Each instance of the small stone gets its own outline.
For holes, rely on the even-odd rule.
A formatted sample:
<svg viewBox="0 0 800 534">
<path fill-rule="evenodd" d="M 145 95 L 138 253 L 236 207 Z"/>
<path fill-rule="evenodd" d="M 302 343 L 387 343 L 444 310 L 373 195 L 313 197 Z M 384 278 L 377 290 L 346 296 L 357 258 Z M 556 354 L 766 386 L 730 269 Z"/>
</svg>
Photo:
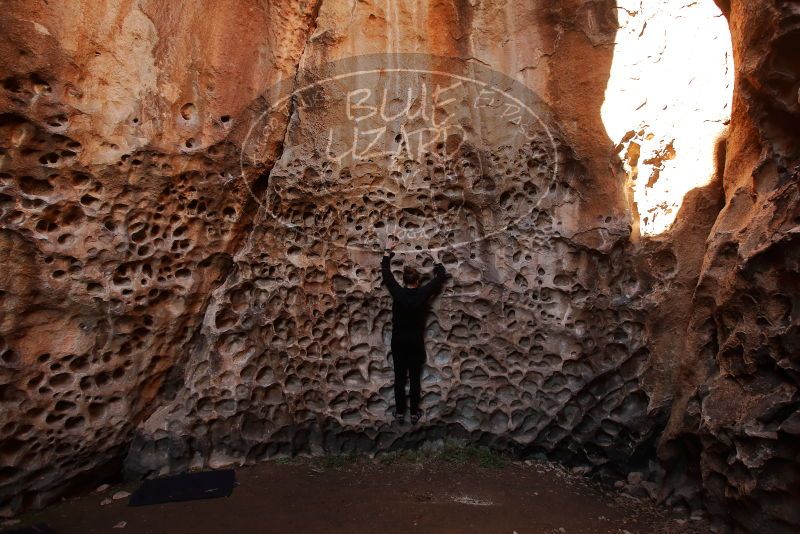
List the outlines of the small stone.
<svg viewBox="0 0 800 534">
<path fill-rule="evenodd" d="M 116 501 L 117 500 L 125 499 L 131 495 L 129 492 L 125 491 L 120 491 L 113 494 L 112 499 Z"/>
<path fill-rule="evenodd" d="M 0 524 L 4 527 L 10 527 L 15 526 L 21 523 L 21 520 L 17 519 L 9 519 L 4 521 Z"/>
<path fill-rule="evenodd" d="M 108 484 L 103 484 L 99 486 L 93 491 L 96 493 L 102 493 L 106 491 L 110 488 L 110 485 Z"/>
<path fill-rule="evenodd" d="M 643 472 L 634 471 L 627 474 L 627 479 L 629 484 L 633 485 L 637 485 L 641 483 L 644 478 Z"/>
<path fill-rule="evenodd" d="M 621 480 L 619 480 L 614 483 L 614 487 L 618 489 L 620 489 L 624 487 L 625 486 L 625 482 Z"/>
<path fill-rule="evenodd" d="M 119 522 L 112 527 L 115 529 L 120 529 L 125 528 L 127 524 L 126 521 L 121 521 Z"/>
<path fill-rule="evenodd" d="M 558 530 L 559 533 L 564 534 L 566 533 L 566 529 L 563 527 L 559 527 Z"/>
<path fill-rule="evenodd" d="M 105 506 L 112 503 L 112 501 L 110 498 L 106 498 L 102 500 L 100 504 L 101 506 Z"/>
</svg>

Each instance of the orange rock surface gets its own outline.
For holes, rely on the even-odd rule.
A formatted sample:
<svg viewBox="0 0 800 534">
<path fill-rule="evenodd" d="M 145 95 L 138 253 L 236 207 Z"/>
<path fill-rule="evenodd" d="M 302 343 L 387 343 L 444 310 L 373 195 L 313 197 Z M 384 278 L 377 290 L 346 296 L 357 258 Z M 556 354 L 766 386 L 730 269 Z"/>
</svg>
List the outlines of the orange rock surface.
<svg viewBox="0 0 800 534">
<path fill-rule="evenodd" d="M 5 515 L 49 503 L 63 492 L 126 466 L 129 474 L 148 475 L 252 463 L 279 455 L 393 450 L 429 441 L 463 439 L 579 465 L 595 473 L 640 481 L 634 488 L 690 513 L 709 512 L 723 528 L 786 533 L 800 527 L 797 511 L 800 252 L 797 119 L 800 114 L 799 13 L 790 1 L 644 2 L 629 0 L 506 1 L 243 1 L 235 3 L 71 0 L 46 3 L 8 1 L 0 12 L 0 402 L 0 504 Z M 402 428 L 392 421 L 389 296 L 379 283 L 378 260 L 387 233 L 400 237 L 399 258 L 427 270 L 438 255 L 453 275 L 428 321 L 423 424 Z"/>
</svg>

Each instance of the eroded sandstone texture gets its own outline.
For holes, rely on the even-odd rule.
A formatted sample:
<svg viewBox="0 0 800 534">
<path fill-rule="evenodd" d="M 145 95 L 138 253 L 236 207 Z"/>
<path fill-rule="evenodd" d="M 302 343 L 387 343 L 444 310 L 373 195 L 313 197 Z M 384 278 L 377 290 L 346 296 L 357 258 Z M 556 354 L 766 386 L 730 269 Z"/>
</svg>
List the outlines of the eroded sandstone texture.
<svg viewBox="0 0 800 534">
<path fill-rule="evenodd" d="M 612 476 L 644 470 L 647 490 L 671 506 L 708 510 L 729 528 L 787 533 L 800 525 L 798 498 L 798 173 L 798 19 L 791 2 L 735 2 L 720 6 L 731 24 L 731 37 L 711 2 L 649 5 L 611 0 L 527 2 L 236 2 L 221 8 L 198 2 L 10 2 L 1 13 L 0 215 L 3 259 L 0 329 L 0 498 L 7 513 L 48 502 L 68 486 L 124 459 L 128 472 L 145 475 L 256 462 L 277 455 L 389 450 L 449 436 L 554 458 Z M 392 424 L 389 297 L 378 281 L 379 251 L 386 233 L 401 235 L 401 259 L 429 269 L 434 250 L 454 276 L 435 304 L 428 328 L 428 364 L 423 378 L 425 423 L 413 428 Z M 719 70 L 670 75 L 697 31 L 709 31 L 692 53 Z M 728 134 L 721 136 L 730 114 L 727 42 L 732 38 L 737 78 Z M 673 80 L 676 92 L 647 93 Z"/>
<path fill-rule="evenodd" d="M 800 10 L 795 2 L 733 2 L 721 4 L 731 23 L 737 79 L 724 168 L 725 205 L 712 228 L 694 294 L 684 350 L 681 388 L 659 453 L 668 472 L 668 486 L 686 494 L 702 495 L 712 513 L 728 516 L 731 523 L 751 532 L 794 532 L 800 527 L 800 390 L 800 192 L 799 184 L 800 126 Z"/>
<path fill-rule="evenodd" d="M 201 319 L 212 287 L 228 271 L 248 216 L 250 194 L 241 189 L 234 129 L 237 121 L 246 121 L 264 87 L 293 74 L 315 12 L 315 5 L 239 3 L 239 10 L 211 16 L 196 2 L 111 3 L 73 2 L 51 5 L 22 2 L 5 4 L 0 17 L 3 30 L 0 132 L 2 148 L 2 331 L 2 478 L 2 501 L 13 509 L 48 501 L 72 479 L 125 454 L 131 431 L 151 410 L 165 374 L 173 367 Z"/>
</svg>

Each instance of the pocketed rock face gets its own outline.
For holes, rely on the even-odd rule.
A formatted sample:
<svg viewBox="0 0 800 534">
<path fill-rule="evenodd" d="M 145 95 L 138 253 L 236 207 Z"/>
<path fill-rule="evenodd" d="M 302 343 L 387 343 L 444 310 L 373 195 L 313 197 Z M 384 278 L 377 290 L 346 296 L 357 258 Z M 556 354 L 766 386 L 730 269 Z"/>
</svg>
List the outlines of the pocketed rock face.
<svg viewBox="0 0 800 534">
<path fill-rule="evenodd" d="M 237 247 L 251 196 L 240 184 L 235 120 L 260 112 L 256 97 L 284 73 L 294 71 L 313 18 L 314 6 L 238 4 L 242 12 L 213 17 L 198 4 L 60 2 L 54 5 L 8 2 L 2 10 L 0 117 L 0 252 L 2 256 L 0 332 L 0 496 L 5 512 L 46 503 L 68 488 L 68 483 L 124 454 L 133 428 L 151 409 L 165 375 L 196 328 L 214 282 L 231 267 L 231 251 Z M 241 34 L 240 48 L 216 49 L 231 34 Z M 251 74 L 254 50 L 262 52 L 256 75 Z M 270 32 L 251 30 L 271 24 Z M 260 171 L 245 169 L 254 180 Z"/>
<path fill-rule="evenodd" d="M 795 2 L 748 2 L 735 0 L 723 6 L 731 25 L 737 78 L 724 178 L 725 204 L 711 234 L 695 294 L 684 355 L 684 389 L 674 405 L 671 421 L 662 440 L 660 455 L 669 475 L 666 486 L 674 495 L 688 500 L 704 498 L 708 509 L 734 531 L 794 533 L 800 529 L 800 357 L 800 168 L 800 102 L 797 95 L 800 84 L 800 10 Z"/>
<path fill-rule="evenodd" d="M 731 23 L 739 78 L 729 140 L 703 139 L 726 121 L 726 81 L 720 77 L 720 97 L 708 107 L 690 90 L 679 98 L 632 103 L 621 93 L 630 84 L 664 85 L 660 64 L 681 65 L 683 35 L 663 30 L 681 25 L 713 31 L 719 15 L 694 3 L 664 2 L 656 8 L 611 1 L 415 2 L 239 2 L 217 10 L 198 2 L 7 2 L 1 14 L 0 251 L 3 255 L 0 369 L 0 498 L 5 512 L 49 502 L 71 482 L 124 455 L 129 472 L 150 474 L 256 462 L 276 455 L 389 450 L 450 436 L 551 457 L 609 474 L 643 470 L 650 489 L 662 474 L 666 502 L 693 510 L 701 506 L 750 531 L 791 529 L 797 486 L 798 193 L 797 188 L 797 16 L 787 3 L 724 6 Z M 400 259 L 430 271 L 435 248 L 453 276 L 428 320 L 428 363 L 423 378 L 425 421 L 411 430 L 391 423 L 390 299 L 378 278 L 380 251 L 386 233 L 401 235 Z M 677 212 L 679 201 L 658 202 L 659 190 L 686 191 L 686 184 L 709 184 L 688 193 L 669 231 L 640 240 L 636 221 Z M 727 65 L 724 53 L 699 46 L 692 53 Z M 687 88 L 701 79 L 675 72 L 668 79 Z M 706 129 L 679 130 L 684 114 Z"/>
<path fill-rule="evenodd" d="M 640 290 L 632 259 L 625 254 L 625 235 L 598 214 L 596 224 L 606 226 L 597 236 L 572 236 L 568 222 L 575 210 L 602 210 L 578 193 L 587 174 L 552 122 L 543 127 L 531 117 L 522 117 L 526 135 L 517 135 L 511 117 L 502 117 L 503 103 L 481 106 L 483 80 L 505 89 L 484 97 L 488 103 L 504 98 L 530 106 L 543 121 L 552 120 L 542 102 L 482 67 L 399 54 L 324 65 L 324 76 L 335 80 L 297 94 L 283 154 L 272 169 L 268 194 L 227 281 L 214 292 L 172 397 L 144 423 L 128 458 L 128 468 L 145 473 L 254 462 L 279 454 L 394 450 L 429 438 L 456 437 L 532 452 L 547 452 L 571 462 L 604 468 L 647 457 L 662 414 L 648 414 L 649 398 L 640 381 L 649 361 L 644 324 L 635 311 Z M 425 423 L 413 430 L 393 423 L 392 372 L 387 353 L 391 299 L 380 285 L 378 266 L 383 235 L 400 235 L 402 259 L 431 270 L 429 248 L 444 247 L 443 260 L 455 278 L 435 305 L 427 327 L 429 360 L 423 378 Z M 391 102 L 420 113 L 392 113 L 396 120 L 379 117 L 384 91 L 399 86 Z M 374 72 L 371 60 L 386 69 L 387 60 L 410 74 L 396 77 Z M 301 87 L 323 76 L 314 70 L 297 75 Z M 436 87 L 451 87 L 454 79 L 462 81 L 435 104 Z M 435 119 L 442 138 L 416 139 L 432 132 Z M 467 75 L 477 83 L 439 74 L 448 66 L 455 77 Z M 368 132 L 363 144 L 352 145 L 354 127 L 358 139 Z M 376 131 L 382 133 L 378 151 L 372 141 Z M 349 96 L 356 91 L 359 113 Z M 403 100 L 411 87 L 414 102 Z"/>
<path fill-rule="evenodd" d="M 421 2 L 397 5 L 395 10 L 365 3 L 346 9 L 339 3 L 323 3 L 294 85 L 305 88 L 290 98 L 277 98 L 291 115 L 282 155 L 270 172 L 268 191 L 228 279 L 213 293 L 203 321 L 161 405 L 141 427 L 127 460 L 127 468 L 141 474 L 255 462 L 279 454 L 389 450 L 440 437 L 460 437 L 530 453 L 540 453 L 610 473 L 654 458 L 655 439 L 666 420 L 675 368 L 673 359 L 654 357 L 648 347 L 647 313 L 680 284 L 684 293 L 696 283 L 699 254 L 683 246 L 677 256 L 669 239 L 636 259 L 628 239 L 630 218 L 612 145 L 602 128 L 600 109 L 616 28 L 612 3 L 556 3 L 534 10 L 519 4 L 428 8 Z M 401 235 L 401 258 L 430 270 L 430 248 L 444 248 L 443 261 L 454 277 L 436 303 L 428 325 L 428 365 L 423 376 L 425 423 L 411 431 L 392 423 L 391 363 L 388 354 L 390 300 L 377 275 L 384 235 Z M 548 53 L 533 62 L 505 54 L 491 39 L 508 32 Z M 519 137 L 510 97 L 529 105 L 542 122 Z M 689 226 L 690 243 L 702 244 L 718 207 L 713 202 L 703 221 Z M 542 91 L 538 98 L 481 64 L 500 65 Z M 481 98 L 481 88 L 472 79 L 508 91 Z M 258 135 L 245 143 L 244 153 L 257 159 Z M 435 88 L 450 87 L 454 79 L 462 81 L 433 104 Z M 412 54 L 419 50 L 450 56 L 450 60 Z M 250 131 L 269 130 L 266 118 Z M 476 20 L 495 23 L 477 31 Z M 414 72 L 397 77 L 390 69 Z M 358 59 L 337 61 L 359 52 Z"/>
</svg>

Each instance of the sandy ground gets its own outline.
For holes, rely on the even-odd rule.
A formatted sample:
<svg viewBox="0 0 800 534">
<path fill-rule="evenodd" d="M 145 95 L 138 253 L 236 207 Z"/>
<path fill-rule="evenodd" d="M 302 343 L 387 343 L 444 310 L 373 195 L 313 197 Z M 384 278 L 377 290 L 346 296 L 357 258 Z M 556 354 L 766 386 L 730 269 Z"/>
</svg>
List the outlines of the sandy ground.
<svg viewBox="0 0 800 534">
<path fill-rule="evenodd" d="M 125 498 L 101 505 L 116 492 L 134 487 L 112 487 L 99 494 L 95 493 L 68 499 L 45 510 L 21 517 L 22 524 L 46 523 L 58 534 L 129 533 L 211 534 L 250 533 L 495 533 L 600 534 L 709 533 L 706 523 L 680 520 L 651 504 L 599 486 L 553 463 L 496 461 L 492 458 L 422 459 L 405 455 L 391 457 L 307 459 L 288 462 L 273 461 L 237 470 L 238 485 L 230 498 L 129 508 Z"/>
</svg>

